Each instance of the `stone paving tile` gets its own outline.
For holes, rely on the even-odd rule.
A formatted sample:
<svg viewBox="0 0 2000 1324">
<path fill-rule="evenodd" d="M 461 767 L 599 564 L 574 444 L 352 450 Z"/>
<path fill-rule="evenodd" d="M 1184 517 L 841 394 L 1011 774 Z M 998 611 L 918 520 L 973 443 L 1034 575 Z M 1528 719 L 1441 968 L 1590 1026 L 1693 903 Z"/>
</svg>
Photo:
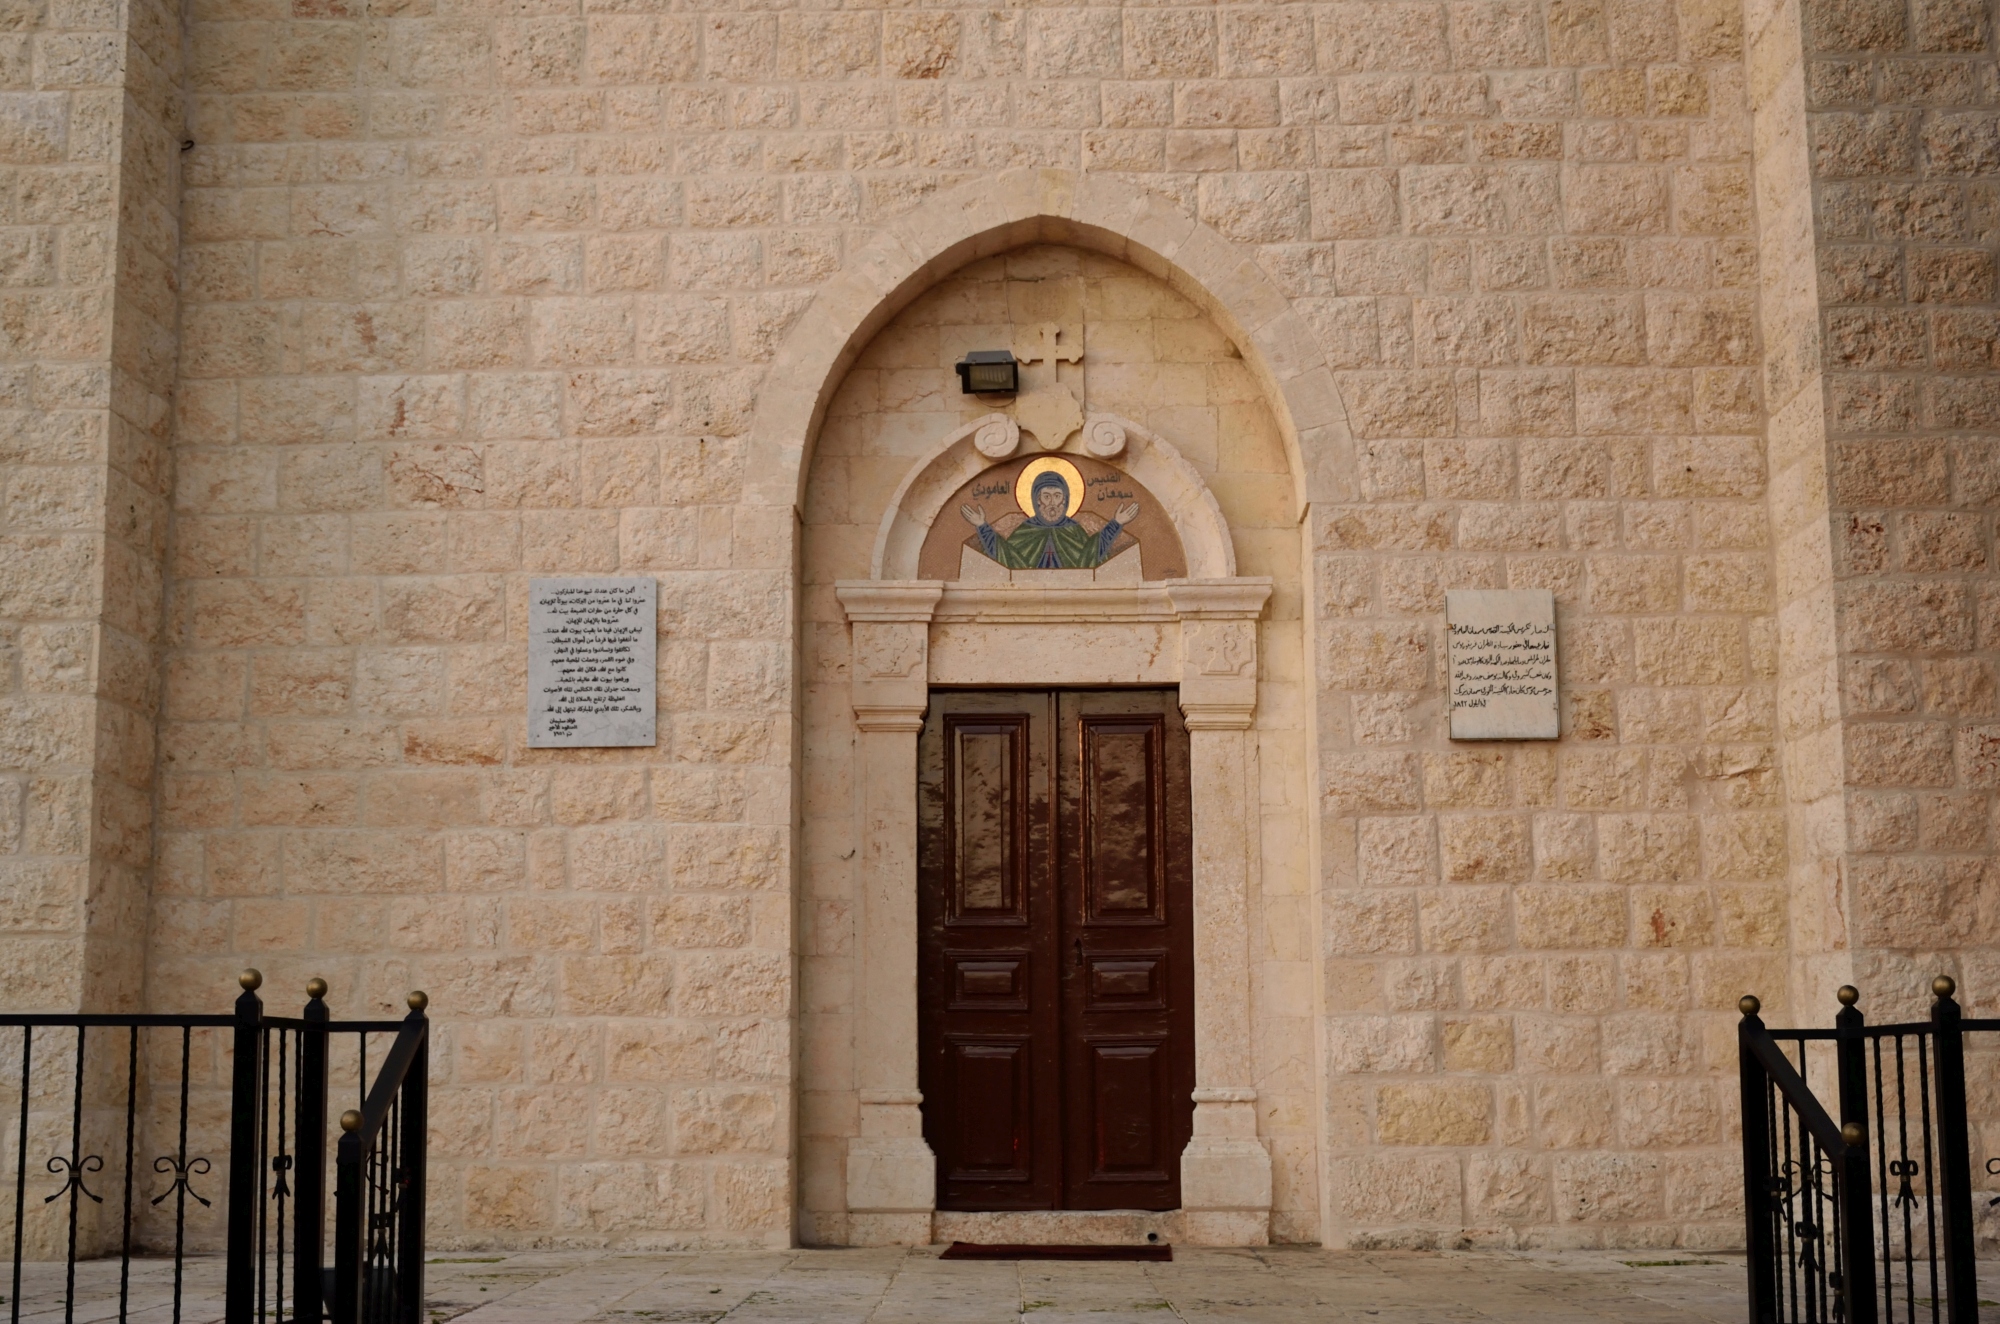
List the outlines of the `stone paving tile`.
<svg viewBox="0 0 2000 1324">
<path fill-rule="evenodd" d="M 1350 1252 L 1288 1247 L 1253 1250 L 1179 1250 L 1173 1263 L 940 1261 L 936 1247 L 914 1250 L 817 1250 L 718 1252 L 436 1252 L 427 1263 L 429 1324 L 946 1324 L 1294 1324 L 1737 1324 L 1744 1316 L 1741 1256 L 1663 1252 Z M 145 1260 L 132 1266 L 130 1320 L 171 1321 L 172 1261 Z M 222 1259 L 204 1255 L 186 1264 L 182 1317 L 186 1324 L 220 1321 Z M 118 1268 L 114 1260 L 78 1265 L 76 1322 L 117 1320 Z M 61 1265 L 24 1265 L 21 1320 L 41 1324 L 63 1320 L 64 1272 Z M 2000 1266 L 1982 1274 L 1983 1296 L 2000 1297 Z"/>
</svg>

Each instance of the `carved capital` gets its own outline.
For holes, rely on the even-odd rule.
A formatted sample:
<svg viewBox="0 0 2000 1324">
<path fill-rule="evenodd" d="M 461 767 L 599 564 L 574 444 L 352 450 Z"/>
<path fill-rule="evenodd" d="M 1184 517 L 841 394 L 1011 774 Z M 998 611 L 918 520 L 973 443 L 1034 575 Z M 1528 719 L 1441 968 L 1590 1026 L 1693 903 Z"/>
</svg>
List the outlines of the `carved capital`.
<svg viewBox="0 0 2000 1324">
<path fill-rule="evenodd" d="M 924 723 L 925 706 L 863 704 L 858 702 L 853 705 L 857 729 L 866 732 L 920 732 Z"/>
<path fill-rule="evenodd" d="M 850 622 L 930 622 L 944 590 L 943 581 L 895 581 L 845 580 L 835 582 L 835 594 Z"/>
<path fill-rule="evenodd" d="M 1269 577 L 1242 577 L 1223 579 L 1183 579 L 1166 581 L 1165 587 L 1176 613 L 1183 619 L 1236 619 L 1253 620 L 1261 617 L 1271 595 L 1274 581 Z"/>
<path fill-rule="evenodd" d="M 1187 701 L 1185 685 L 1181 705 L 1185 725 L 1190 731 L 1229 730 L 1247 730 L 1254 723 L 1255 701 L 1242 703 L 1213 703 L 1191 702 Z"/>
</svg>

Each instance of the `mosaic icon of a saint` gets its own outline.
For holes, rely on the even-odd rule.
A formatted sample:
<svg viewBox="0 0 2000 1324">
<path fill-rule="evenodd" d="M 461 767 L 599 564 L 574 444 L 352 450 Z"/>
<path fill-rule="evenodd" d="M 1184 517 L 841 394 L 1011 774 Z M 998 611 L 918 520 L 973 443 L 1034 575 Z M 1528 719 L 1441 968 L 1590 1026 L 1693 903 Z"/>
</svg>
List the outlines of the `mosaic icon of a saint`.
<svg viewBox="0 0 2000 1324">
<path fill-rule="evenodd" d="M 1020 512 L 1006 512 L 989 521 L 985 507 L 969 503 L 960 506 L 961 517 L 974 526 L 978 547 L 986 556 L 1009 569 L 1095 569 L 1134 544 L 1127 527 L 1140 515 L 1141 507 L 1135 500 L 1117 508 L 1109 521 L 1091 512 L 1078 513 L 1084 497 L 1085 482 L 1075 466 L 1061 457 L 1045 456 L 1026 466 L 1016 480 L 1014 494 Z"/>
</svg>

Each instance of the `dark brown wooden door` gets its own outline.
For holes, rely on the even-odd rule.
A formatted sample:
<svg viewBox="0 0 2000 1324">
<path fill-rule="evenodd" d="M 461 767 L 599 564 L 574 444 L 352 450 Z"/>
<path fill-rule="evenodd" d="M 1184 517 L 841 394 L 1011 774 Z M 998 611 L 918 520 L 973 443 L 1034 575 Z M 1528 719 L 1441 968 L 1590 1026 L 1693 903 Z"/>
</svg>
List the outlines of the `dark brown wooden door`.
<svg viewBox="0 0 2000 1324">
<path fill-rule="evenodd" d="M 935 692 L 919 750 L 920 1075 L 926 1136 L 938 1158 L 940 1209 L 1177 1208 L 1179 1158 L 1191 1131 L 1193 1070 L 1191 883 L 1187 736 L 1171 691 Z"/>
</svg>

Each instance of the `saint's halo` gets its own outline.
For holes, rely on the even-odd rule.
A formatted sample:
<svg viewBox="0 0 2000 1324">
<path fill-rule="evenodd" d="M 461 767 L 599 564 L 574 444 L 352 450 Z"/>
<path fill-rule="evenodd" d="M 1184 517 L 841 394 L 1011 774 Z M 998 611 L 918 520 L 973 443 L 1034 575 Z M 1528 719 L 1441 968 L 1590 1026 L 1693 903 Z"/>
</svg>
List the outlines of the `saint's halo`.
<svg viewBox="0 0 2000 1324">
<path fill-rule="evenodd" d="M 1082 503 L 1084 492 L 1083 478 L 1073 463 L 1059 456 L 1045 456 L 1037 458 L 1024 467 L 1017 479 L 1014 492 L 1020 510 L 1031 518 L 1035 515 L 1032 494 L 1034 480 L 1043 472 L 1054 472 L 1066 482 L 1068 493 L 1067 516 L 1074 516 Z"/>
</svg>

